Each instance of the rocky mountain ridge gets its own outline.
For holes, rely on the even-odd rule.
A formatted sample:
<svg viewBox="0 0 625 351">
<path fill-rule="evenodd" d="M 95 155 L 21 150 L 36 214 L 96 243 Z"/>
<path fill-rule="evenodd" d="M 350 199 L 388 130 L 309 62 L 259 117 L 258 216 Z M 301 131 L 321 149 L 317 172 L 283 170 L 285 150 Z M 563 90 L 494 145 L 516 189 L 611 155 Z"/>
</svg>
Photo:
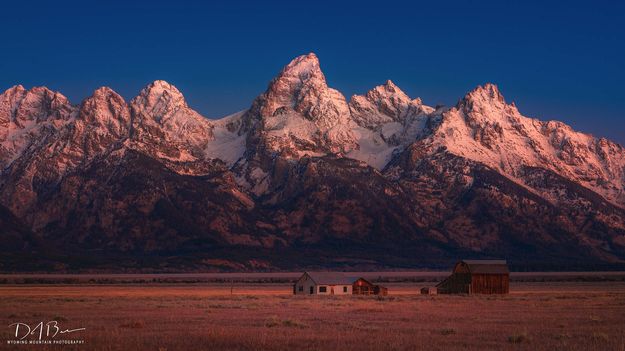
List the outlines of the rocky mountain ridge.
<svg viewBox="0 0 625 351">
<path fill-rule="evenodd" d="M 520 265 L 595 264 L 621 264 L 625 258 L 625 149 L 616 143 L 577 132 L 561 122 L 544 122 L 523 116 L 492 83 L 477 87 L 451 108 L 431 108 L 417 98 L 410 98 L 391 81 L 347 101 L 341 93 L 328 86 L 315 54 L 299 56 L 286 66 L 247 110 L 218 120 L 208 120 L 189 107 L 179 89 L 164 81 L 154 81 L 129 102 L 107 87 L 100 88 L 76 107 L 61 94 L 40 86 L 29 90 L 17 85 L 0 94 L 0 203 L 12 217 L 5 221 L 25 226 L 9 234 L 27 232 L 42 245 L 36 252 L 82 252 L 67 260 L 44 259 L 59 269 L 115 269 L 115 263 L 130 269 L 286 269 L 296 267 L 406 267 L 429 266 L 455 259 L 457 255 L 484 257 L 507 257 Z M 33 244 L 22 244 L 22 250 L 33 250 Z M 301 259 L 302 250 L 310 257 Z"/>
</svg>

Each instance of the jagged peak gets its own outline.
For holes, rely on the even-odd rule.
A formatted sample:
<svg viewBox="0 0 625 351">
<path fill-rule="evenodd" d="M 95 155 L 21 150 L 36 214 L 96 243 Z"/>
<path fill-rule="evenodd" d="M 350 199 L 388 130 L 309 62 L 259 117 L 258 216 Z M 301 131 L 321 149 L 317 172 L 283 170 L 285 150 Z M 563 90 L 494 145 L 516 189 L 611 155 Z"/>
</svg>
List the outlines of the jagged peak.
<svg viewBox="0 0 625 351">
<path fill-rule="evenodd" d="M 155 87 L 160 87 L 164 89 L 175 90 L 177 91 L 177 88 L 175 86 L 168 82 L 164 80 L 157 80 L 159 79 L 155 80 L 147 86 L 146 87 L 154 88 Z"/>
<path fill-rule="evenodd" d="M 139 96 L 161 97 L 163 94 L 167 94 L 174 98 L 184 100 L 184 97 L 180 91 L 173 85 L 163 80 L 156 80 L 142 89 Z"/>
<path fill-rule="evenodd" d="M 279 76 L 296 76 L 303 80 L 307 79 L 313 76 L 318 75 L 321 73 L 319 60 L 315 53 L 310 53 L 308 54 L 299 56 L 292 60 L 288 65 L 284 67 Z"/>
<path fill-rule="evenodd" d="M 37 86 L 35 87 L 34 87 L 29 90 L 28 91 L 35 94 L 44 93 L 44 94 L 47 93 L 52 94 L 57 93 L 45 86 Z"/>
<path fill-rule="evenodd" d="M 30 89 L 26 89 L 21 85 L 15 85 L 5 91 L 2 95 L 13 99 L 17 97 L 20 101 L 22 98 L 27 100 L 36 99 L 44 99 L 55 100 L 63 104 L 69 104 L 68 99 L 64 95 L 57 91 L 54 91 L 45 86 L 37 86 Z"/>
<path fill-rule="evenodd" d="M 511 116 L 522 117 L 514 104 L 507 104 L 497 85 L 490 83 L 478 86 L 465 95 L 457 104 L 453 110 L 464 112 L 459 115 L 453 113 L 449 114 L 445 114 L 446 118 L 453 118 L 461 116 L 473 127 L 480 125 L 500 125 L 507 118 Z"/>
<path fill-rule="evenodd" d="M 56 98 L 64 100 L 68 100 L 63 94 L 58 91 L 53 90 L 45 86 L 35 86 L 27 90 L 23 85 L 19 84 L 11 87 L 6 90 L 0 95 L 11 96 L 15 96 L 16 94 L 29 95 L 43 96 L 47 96 L 51 98 Z"/>
<path fill-rule="evenodd" d="M 125 101 L 119 94 L 109 87 L 105 86 L 104 86 L 97 88 L 93 93 L 87 100 L 92 99 L 113 98 Z"/>
<path fill-rule="evenodd" d="M 318 57 L 313 53 L 309 53 L 295 58 L 271 81 L 266 92 L 257 98 L 251 111 L 257 111 L 262 118 L 275 116 L 276 111 L 289 110 L 295 110 L 311 120 L 315 120 L 325 113 L 333 119 L 348 110 L 347 104 L 343 95 L 339 92 L 328 87 L 324 76 L 320 69 Z"/>
<path fill-rule="evenodd" d="M 322 89 L 327 87 L 325 77 L 320 68 L 319 60 L 314 53 L 310 53 L 295 58 L 287 65 L 280 72 L 271 82 L 267 91 L 278 94 L 285 93 L 289 95 L 299 92 L 303 86 L 315 86 Z"/>
<path fill-rule="evenodd" d="M 3 92 L 0 96 L 1 100 L 9 104 L 7 105 L 12 106 L 12 109 L 15 109 L 17 104 L 24 99 L 28 91 L 21 85 L 15 85 L 8 89 Z"/>
<path fill-rule="evenodd" d="M 173 85 L 163 80 L 157 80 L 144 87 L 141 91 L 131 102 L 131 106 L 139 112 L 149 116 L 160 123 L 162 123 L 163 119 L 173 115 L 178 111 L 188 109 L 187 103 L 182 93 Z M 198 115 L 193 117 L 197 119 L 204 118 Z M 191 110 L 193 114 L 198 114 Z"/>
<path fill-rule="evenodd" d="M 26 92 L 26 99 L 30 95 L 34 95 L 41 98 L 46 99 L 55 100 L 64 104 L 69 104 L 69 100 L 61 93 L 57 91 L 54 91 L 44 86 L 39 86 L 32 88 Z"/>
<path fill-rule="evenodd" d="M 0 108 L 6 113 L 10 115 L 9 119 L 15 121 L 18 126 L 22 126 L 23 121 L 31 120 L 42 121 L 50 118 L 59 119 L 68 117 L 71 112 L 74 108 L 66 97 L 57 91 L 53 91 L 43 85 L 26 90 L 22 85 L 16 85 L 4 92 L 0 97 Z"/>
<path fill-rule="evenodd" d="M 385 104 L 390 104 L 395 105 L 399 104 L 407 106 L 410 105 L 422 105 L 422 100 L 419 98 L 412 99 L 393 82 L 391 80 L 387 80 L 384 84 L 377 86 L 370 90 L 364 95 L 352 95 L 350 102 L 352 105 L 361 103 L 364 99 L 376 105 Z"/>
<path fill-rule="evenodd" d="M 113 115 L 117 118 L 124 119 L 128 119 L 128 107 L 124 98 L 109 87 L 104 86 L 96 89 L 92 95 L 84 100 L 81 105 L 80 112 L 81 119 L 94 120 L 100 119 L 100 116 L 106 116 Z"/>
<path fill-rule="evenodd" d="M 398 91 L 403 93 L 399 87 L 393 82 L 389 79 L 380 87 L 383 87 L 386 91 L 393 92 L 393 93 Z"/>
<path fill-rule="evenodd" d="M 500 104 L 505 104 L 505 100 L 498 87 L 498 86 L 492 83 L 486 83 L 486 84 L 478 86 L 471 91 L 464 97 L 463 101 L 478 102 L 496 102 Z"/>
<path fill-rule="evenodd" d="M 131 103 L 136 106 L 153 112 L 159 114 L 163 114 L 164 110 L 168 110 L 187 107 L 186 101 L 182 93 L 173 85 L 163 80 L 156 80 L 142 89 L 138 96 L 133 99 Z M 161 116 L 156 116 L 158 120 Z"/>
<path fill-rule="evenodd" d="M 19 84 L 17 85 L 15 85 L 5 90 L 2 95 L 11 95 L 16 93 L 17 92 L 22 92 L 26 91 L 26 90 L 23 85 Z"/>
<path fill-rule="evenodd" d="M 367 97 L 371 100 L 379 100 L 385 98 L 395 97 L 400 99 L 404 101 L 409 101 L 411 100 L 408 95 L 403 92 L 399 87 L 390 80 L 388 80 L 382 85 L 377 86 L 371 90 L 367 93 Z"/>
</svg>

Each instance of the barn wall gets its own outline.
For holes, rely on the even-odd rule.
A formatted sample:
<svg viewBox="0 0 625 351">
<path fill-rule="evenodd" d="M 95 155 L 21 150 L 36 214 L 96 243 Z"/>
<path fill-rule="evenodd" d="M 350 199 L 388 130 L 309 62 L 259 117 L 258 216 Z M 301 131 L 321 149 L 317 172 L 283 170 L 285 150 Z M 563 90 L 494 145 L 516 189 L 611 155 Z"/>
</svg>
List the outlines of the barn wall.
<svg viewBox="0 0 625 351">
<path fill-rule="evenodd" d="M 473 274 L 471 282 L 471 293 L 480 294 L 505 294 L 509 293 L 509 275 L 503 274 Z"/>
</svg>

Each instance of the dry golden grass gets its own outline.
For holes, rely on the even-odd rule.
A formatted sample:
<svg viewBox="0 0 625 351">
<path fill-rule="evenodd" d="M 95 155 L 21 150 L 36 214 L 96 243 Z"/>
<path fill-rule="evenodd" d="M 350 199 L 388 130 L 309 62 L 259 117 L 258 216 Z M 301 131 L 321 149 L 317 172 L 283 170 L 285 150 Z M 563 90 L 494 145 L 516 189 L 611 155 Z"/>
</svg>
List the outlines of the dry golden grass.
<svg viewBox="0 0 625 351">
<path fill-rule="evenodd" d="M 457 350 L 625 350 L 625 283 L 520 283 L 512 287 L 514 293 L 505 296 L 424 296 L 415 294 L 421 285 L 401 284 L 388 286 L 391 295 L 383 298 L 350 296 L 338 297 L 292 296 L 288 285 L 235 285 L 231 294 L 229 285 L 170 286 L 0 286 L 0 320 L 5 326 L 18 321 L 30 323 L 55 319 L 65 328 L 86 327 L 87 331 L 71 334 L 71 338 L 83 338 L 86 344 L 76 346 L 7 346 L 5 340 L 10 338 L 10 329 L 6 326 L 2 337 L 3 348 L 47 350 L 363 350 Z"/>
</svg>

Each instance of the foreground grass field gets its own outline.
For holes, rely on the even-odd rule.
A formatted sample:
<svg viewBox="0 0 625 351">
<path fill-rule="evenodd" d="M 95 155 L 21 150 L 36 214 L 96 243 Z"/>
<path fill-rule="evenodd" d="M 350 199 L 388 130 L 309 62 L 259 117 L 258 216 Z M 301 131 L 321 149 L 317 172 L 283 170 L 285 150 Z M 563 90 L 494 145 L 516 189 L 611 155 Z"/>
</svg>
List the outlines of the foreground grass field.
<svg viewBox="0 0 625 351">
<path fill-rule="evenodd" d="M 424 296 L 416 294 L 421 284 L 389 285 L 390 297 L 311 297 L 291 296 L 289 285 L 58 286 L 0 286 L 0 320 L 4 326 L 1 349 L 70 350 L 396 350 L 625 350 L 625 283 L 518 283 L 511 286 L 512 294 L 505 296 Z M 84 339 L 86 344 L 73 346 L 43 345 L 6 345 L 13 331 L 8 325 L 16 322 L 33 323 L 56 319 L 63 328 L 87 328 L 64 338 Z"/>
</svg>

